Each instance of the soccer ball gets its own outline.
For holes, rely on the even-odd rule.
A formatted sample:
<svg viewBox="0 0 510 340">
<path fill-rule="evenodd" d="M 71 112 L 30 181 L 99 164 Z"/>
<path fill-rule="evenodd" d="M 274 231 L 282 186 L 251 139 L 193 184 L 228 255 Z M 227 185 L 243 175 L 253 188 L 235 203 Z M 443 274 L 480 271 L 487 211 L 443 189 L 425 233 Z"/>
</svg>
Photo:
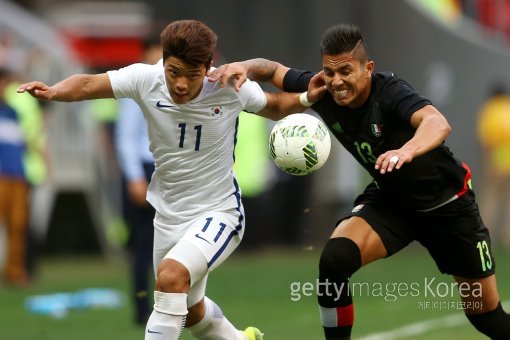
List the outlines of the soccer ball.
<svg viewBox="0 0 510 340">
<path fill-rule="evenodd" d="M 318 119 L 312 115 L 301 113 L 297 113 L 288 116 L 277 122 L 270 133 L 269 140 L 269 149 L 271 157 L 277 166 L 284 171 L 290 174 L 300 176 L 309 174 L 317 170 L 323 166 L 328 158 L 331 146 L 331 142 L 329 133 L 325 125 Z"/>
</svg>

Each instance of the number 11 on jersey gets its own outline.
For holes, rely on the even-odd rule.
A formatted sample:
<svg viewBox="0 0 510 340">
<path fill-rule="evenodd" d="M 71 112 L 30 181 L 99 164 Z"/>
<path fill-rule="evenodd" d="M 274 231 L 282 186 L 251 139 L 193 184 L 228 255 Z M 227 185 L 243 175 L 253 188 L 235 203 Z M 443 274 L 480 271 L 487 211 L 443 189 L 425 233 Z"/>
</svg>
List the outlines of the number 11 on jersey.
<svg viewBox="0 0 510 340">
<path fill-rule="evenodd" d="M 198 151 L 200 147 L 200 141 L 201 137 L 202 125 L 196 125 L 195 124 L 194 129 L 196 131 L 195 150 L 196 151 Z M 177 126 L 179 127 L 181 132 L 180 135 L 179 143 L 179 147 L 182 148 L 184 147 L 184 143 L 186 131 L 186 123 L 181 123 Z"/>
</svg>

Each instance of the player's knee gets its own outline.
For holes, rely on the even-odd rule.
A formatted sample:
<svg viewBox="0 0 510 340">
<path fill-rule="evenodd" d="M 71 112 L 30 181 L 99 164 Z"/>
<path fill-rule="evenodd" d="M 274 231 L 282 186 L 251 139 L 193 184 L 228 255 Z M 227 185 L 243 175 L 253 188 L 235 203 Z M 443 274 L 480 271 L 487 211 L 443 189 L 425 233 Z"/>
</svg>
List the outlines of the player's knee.
<svg viewBox="0 0 510 340">
<path fill-rule="evenodd" d="M 166 259 L 161 262 L 158 268 L 158 272 L 155 286 L 155 290 L 162 292 L 173 293 L 187 293 L 189 289 L 190 285 L 190 276 L 188 271 L 186 267 L 178 262 L 174 260 L 170 259 Z"/>
<path fill-rule="evenodd" d="M 320 278 L 348 278 L 361 267 L 361 255 L 360 250 L 356 243 L 348 238 L 341 237 L 337 238 L 333 238 L 329 239 L 324 248 L 321 255 L 319 265 Z"/>
<path fill-rule="evenodd" d="M 470 315 L 466 315 L 469 320 L 478 331 L 486 335 L 492 339 L 499 340 L 510 339 L 510 315 L 506 313 L 502 308 L 501 304 L 498 304 L 498 306 L 495 310 L 488 312 L 480 314 Z"/>
</svg>

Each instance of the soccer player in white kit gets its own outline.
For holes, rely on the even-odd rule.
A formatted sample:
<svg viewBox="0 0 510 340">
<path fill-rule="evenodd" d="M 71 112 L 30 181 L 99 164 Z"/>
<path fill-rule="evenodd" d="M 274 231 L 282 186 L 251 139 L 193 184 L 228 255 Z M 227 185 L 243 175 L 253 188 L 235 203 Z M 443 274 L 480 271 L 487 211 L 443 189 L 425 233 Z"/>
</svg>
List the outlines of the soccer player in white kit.
<svg viewBox="0 0 510 340">
<path fill-rule="evenodd" d="M 236 329 L 223 315 L 219 307 L 205 295 L 208 273 L 222 263 L 234 250 L 242 239 L 245 222 L 240 190 L 233 172 L 234 156 L 239 112 L 243 110 L 276 120 L 288 114 L 304 110 L 297 93 L 264 93 L 257 83 L 248 81 L 239 89 L 209 81 L 207 75 L 210 69 L 217 38 L 215 33 L 203 23 L 193 20 L 182 20 L 170 23 L 160 35 L 164 58 L 155 65 L 134 64 L 121 69 L 94 75 L 76 74 L 52 86 L 35 81 L 20 85 L 18 92 L 27 92 L 39 99 L 71 102 L 99 98 L 133 98 L 141 107 L 147 121 L 151 150 L 154 156 L 156 168 L 149 187 L 147 200 L 156 208 L 154 244 L 154 260 L 156 276 L 154 309 L 146 326 L 145 339 L 178 339 L 184 325 L 199 339 L 262 339 L 262 333 L 254 326 L 242 331 Z"/>
</svg>

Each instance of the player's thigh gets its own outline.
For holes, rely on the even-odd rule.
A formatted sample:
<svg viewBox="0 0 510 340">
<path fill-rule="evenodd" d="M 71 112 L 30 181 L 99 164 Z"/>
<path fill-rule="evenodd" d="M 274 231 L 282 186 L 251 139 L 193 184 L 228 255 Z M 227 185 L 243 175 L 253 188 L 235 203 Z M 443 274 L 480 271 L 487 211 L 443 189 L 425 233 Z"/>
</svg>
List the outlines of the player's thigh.
<svg viewBox="0 0 510 340">
<path fill-rule="evenodd" d="M 354 241 L 360 249 L 362 257 L 362 266 L 380 258 L 390 256 L 399 251 L 405 247 L 414 240 L 414 234 L 408 226 L 409 222 L 408 216 L 400 211 L 398 207 L 389 203 L 381 194 L 380 191 L 369 186 L 355 201 L 352 211 L 348 213 L 340 219 L 332 237 L 346 237 Z"/>
<path fill-rule="evenodd" d="M 233 209 L 228 211 L 215 211 L 207 213 L 194 220 L 192 224 L 188 229 L 182 239 L 182 240 L 190 243 L 199 250 L 206 260 L 208 271 L 211 271 L 227 259 L 240 243 L 244 232 L 244 219 L 237 209 Z"/>
<path fill-rule="evenodd" d="M 188 307 L 194 306 L 201 301 L 205 294 L 208 273 L 225 261 L 241 242 L 244 229 L 244 219 L 235 208 L 233 211 L 220 212 L 216 211 L 207 213 L 196 219 L 191 222 L 183 236 L 169 252 L 163 257 L 173 259 L 184 265 L 187 268 L 190 275 L 190 288 L 188 294 Z"/>
<path fill-rule="evenodd" d="M 166 254 L 164 260 L 171 259 L 176 261 L 187 269 L 189 276 L 189 283 L 190 287 L 188 293 L 187 302 L 188 308 L 195 305 L 202 300 L 205 295 L 206 286 L 209 269 L 207 261 L 202 251 L 194 244 L 185 239 L 182 239 Z"/>
<path fill-rule="evenodd" d="M 376 260 L 387 256 L 387 251 L 380 237 L 375 231 L 363 218 L 357 216 L 353 216 L 341 221 L 332 234 L 331 238 L 336 238 L 343 237 L 351 239 L 359 247 L 362 261 L 362 265 L 365 265 Z"/>
<path fill-rule="evenodd" d="M 181 239 L 165 256 L 158 269 L 158 280 L 160 275 L 160 272 L 165 270 L 173 273 L 173 276 L 192 287 L 195 283 L 199 281 L 207 274 L 208 270 L 207 262 L 201 250 L 193 244 L 185 239 Z"/>
<path fill-rule="evenodd" d="M 164 216 L 156 212 L 154 220 L 154 231 L 153 254 L 153 258 L 154 274 L 157 275 L 159 265 L 165 256 L 177 243 L 184 235 L 188 226 L 188 223 L 180 224 L 173 224 Z"/>
<path fill-rule="evenodd" d="M 443 273 L 466 278 L 475 279 L 488 277 L 495 273 L 495 261 L 492 250 L 489 232 L 483 223 L 479 213 L 477 205 L 471 192 L 467 192 L 463 196 L 448 204 L 431 212 L 423 213 L 416 213 L 415 220 L 417 240 L 425 246 L 433 258 L 440 271 Z"/>
</svg>

